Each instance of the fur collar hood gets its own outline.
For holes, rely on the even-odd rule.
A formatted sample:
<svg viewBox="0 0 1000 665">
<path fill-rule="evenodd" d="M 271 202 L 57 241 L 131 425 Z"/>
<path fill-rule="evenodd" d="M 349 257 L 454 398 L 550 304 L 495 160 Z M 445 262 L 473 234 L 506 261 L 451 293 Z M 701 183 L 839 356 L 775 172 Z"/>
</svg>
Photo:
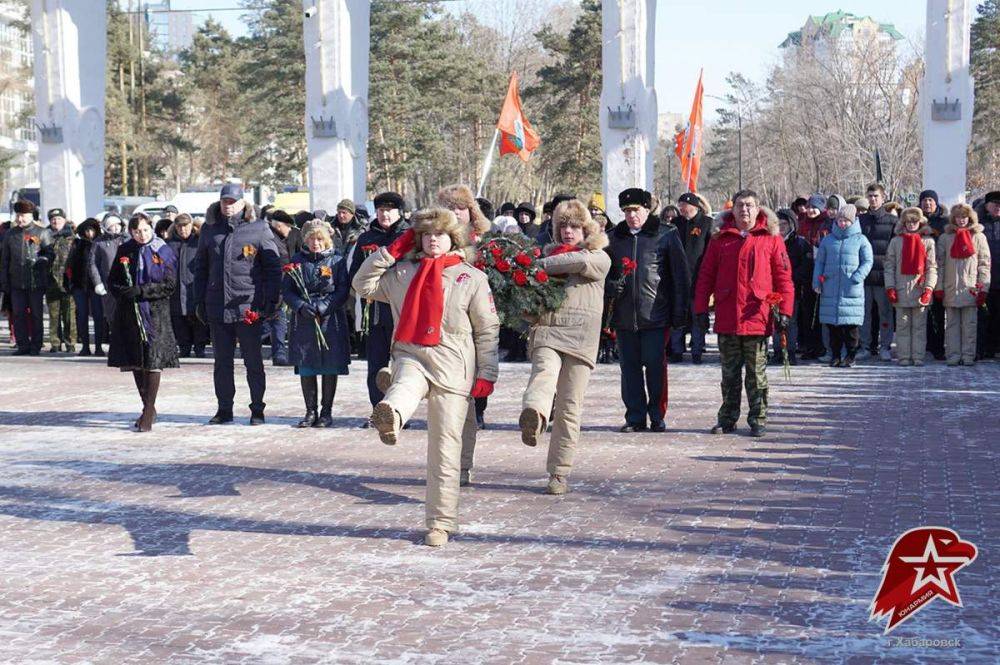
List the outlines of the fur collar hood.
<svg viewBox="0 0 1000 665">
<path fill-rule="evenodd" d="M 582 249 L 593 251 L 597 251 L 602 250 L 609 245 L 609 239 L 606 233 L 602 232 L 595 232 L 587 236 L 582 243 Z M 542 256 L 548 256 L 553 250 L 561 245 L 561 243 L 550 243 L 543 248 Z"/>
<path fill-rule="evenodd" d="M 760 206 L 754 226 L 747 233 L 759 235 L 765 234 L 775 236 L 779 236 L 779 225 L 778 220 L 774 212 L 765 206 Z M 732 211 L 726 211 L 721 216 L 720 220 L 721 222 L 720 227 L 712 236 L 717 237 L 723 233 L 730 232 L 738 232 L 735 227 L 735 220 Z"/>
<path fill-rule="evenodd" d="M 220 202 L 216 201 L 209 206 L 206 213 L 205 220 L 205 224 L 212 224 L 225 221 L 221 211 L 221 206 Z M 252 221 L 257 219 L 256 209 L 252 203 L 247 202 L 242 213 L 242 218 L 244 222 Z"/>
<path fill-rule="evenodd" d="M 977 222 L 964 227 L 969 230 L 971 234 L 975 235 L 975 234 L 984 232 L 984 227 Z M 949 234 L 955 234 L 958 228 L 953 223 L 948 223 L 944 229 L 944 233 Z"/>
</svg>

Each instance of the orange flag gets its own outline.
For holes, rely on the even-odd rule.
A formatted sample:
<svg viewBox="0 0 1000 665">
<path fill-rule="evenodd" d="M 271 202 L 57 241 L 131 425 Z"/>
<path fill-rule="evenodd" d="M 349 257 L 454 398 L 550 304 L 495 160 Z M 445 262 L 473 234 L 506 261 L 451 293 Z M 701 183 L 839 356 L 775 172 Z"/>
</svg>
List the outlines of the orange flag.
<svg viewBox="0 0 1000 665">
<path fill-rule="evenodd" d="M 511 153 L 517 153 L 522 161 L 527 162 L 531 152 L 537 149 L 540 143 L 540 138 L 531 126 L 522 109 L 521 102 L 518 91 L 518 77 L 515 71 L 511 76 L 508 89 L 496 128 L 501 132 L 500 149 L 500 156 Z"/>
<path fill-rule="evenodd" d="M 681 177 L 690 192 L 697 192 L 697 183 L 699 175 L 703 144 L 703 70 L 700 74 L 687 127 L 675 137 L 675 152 L 680 160 L 681 166 Z"/>
</svg>

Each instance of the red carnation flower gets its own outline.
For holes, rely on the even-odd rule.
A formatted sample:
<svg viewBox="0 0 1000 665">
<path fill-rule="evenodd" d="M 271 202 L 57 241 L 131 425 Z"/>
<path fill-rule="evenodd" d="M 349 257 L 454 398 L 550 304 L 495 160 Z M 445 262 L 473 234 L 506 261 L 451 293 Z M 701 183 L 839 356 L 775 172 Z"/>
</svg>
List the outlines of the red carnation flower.
<svg viewBox="0 0 1000 665">
<path fill-rule="evenodd" d="M 243 323 L 249 325 L 253 325 L 260 319 L 260 315 L 255 311 L 251 309 L 245 311 L 243 318 Z"/>
<path fill-rule="evenodd" d="M 534 275 L 535 280 L 539 283 L 544 283 L 548 281 L 548 277 L 547 273 L 543 270 L 538 270 Z"/>
<path fill-rule="evenodd" d="M 537 258 L 541 256 L 541 249 L 538 247 L 536 247 L 532 249 L 532 255 Z"/>
<path fill-rule="evenodd" d="M 525 286 L 528 280 L 527 275 L 524 271 L 518 269 L 513 272 L 513 279 L 514 283 L 518 286 Z"/>
<path fill-rule="evenodd" d="M 282 268 L 282 272 L 286 274 L 292 272 L 297 268 L 297 264 L 293 263 L 286 263 Z"/>
<path fill-rule="evenodd" d="M 522 267 L 526 267 L 530 265 L 532 261 L 530 257 L 523 253 L 518 253 L 515 258 L 515 262 Z"/>
<path fill-rule="evenodd" d="M 627 276 L 634 272 L 637 267 L 637 263 L 632 259 L 628 257 L 624 257 L 622 260 L 622 272 L 623 276 Z"/>
<path fill-rule="evenodd" d="M 119 260 L 120 263 L 125 266 L 128 266 L 130 263 L 129 257 L 125 256 L 121 256 Z"/>
<path fill-rule="evenodd" d="M 478 261 L 474 263 L 474 267 L 481 271 L 485 271 L 486 265 L 483 261 Z"/>
<path fill-rule="evenodd" d="M 492 255 L 496 258 L 498 258 L 502 256 L 502 249 L 494 245 L 490 247 L 490 251 Z"/>
<path fill-rule="evenodd" d="M 508 273 L 511 269 L 511 264 L 505 259 L 498 259 L 495 264 L 496 269 L 503 273 Z"/>
</svg>

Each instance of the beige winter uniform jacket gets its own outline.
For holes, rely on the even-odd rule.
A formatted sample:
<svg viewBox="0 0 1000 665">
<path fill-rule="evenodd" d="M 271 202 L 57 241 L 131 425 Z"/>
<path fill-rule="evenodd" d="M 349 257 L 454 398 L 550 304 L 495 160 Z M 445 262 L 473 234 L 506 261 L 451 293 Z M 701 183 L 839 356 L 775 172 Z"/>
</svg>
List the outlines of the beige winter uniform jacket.
<svg viewBox="0 0 1000 665">
<path fill-rule="evenodd" d="M 920 307 L 919 298 L 926 288 L 933 289 L 937 281 L 936 251 L 931 229 L 925 220 L 918 229 L 926 252 L 925 271 L 924 275 L 902 275 L 900 271 L 902 263 L 903 239 L 904 227 L 901 221 L 896 224 L 894 237 L 889 243 L 884 261 L 884 279 L 885 289 L 895 289 L 899 299 L 895 306 L 906 308 Z"/>
<path fill-rule="evenodd" d="M 499 375 L 498 338 L 500 325 L 486 275 L 464 261 L 444 269 L 442 276 L 444 291 L 444 310 L 441 326 L 441 342 L 435 347 L 392 341 L 392 362 L 412 362 L 419 366 L 429 382 L 445 391 L 468 396 L 477 377 L 494 383 Z M 419 268 L 418 262 L 405 259 L 397 262 L 385 247 L 381 247 L 363 262 L 351 285 L 358 296 L 390 304 L 395 321 L 399 321 L 406 293 Z M 466 254 L 457 251 L 464 259 Z"/>
<path fill-rule="evenodd" d="M 604 282 L 611 265 L 611 259 L 604 249 L 609 243 L 605 233 L 591 233 L 584 241 L 584 250 L 543 257 L 539 264 L 552 277 L 566 277 L 566 299 L 557 311 L 542 314 L 531 328 L 528 341 L 529 351 L 537 347 L 547 347 L 578 358 L 594 368 L 599 347 L 604 301 Z"/>
<path fill-rule="evenodd" d="M 981 286 L 981 291 L 988 292 L 990 287 L 991 265 L 991 256 L 987 240 L 983 232 L 983 226 L 977 223 L 968 227 L 971 235 L 975 252 L 972 256 L 961 259 L 952 258 L 950 253 L 956 237 L 954 225 L 948 224 L 937 242 L 938 277 L 935 290 L 944 292 L 944 306 L 956 308 L 974 306 L 976 297 L 969 290 L 977 291 L 977 284 Z"/>
</svg>

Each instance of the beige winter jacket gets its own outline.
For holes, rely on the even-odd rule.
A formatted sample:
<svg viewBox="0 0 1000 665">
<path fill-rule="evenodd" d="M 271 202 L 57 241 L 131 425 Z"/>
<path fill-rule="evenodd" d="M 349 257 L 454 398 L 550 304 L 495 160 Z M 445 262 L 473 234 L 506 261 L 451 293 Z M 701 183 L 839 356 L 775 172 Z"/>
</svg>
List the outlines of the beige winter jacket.
<svg viewBox="0 0 1000 665">
<path fill-rule="evenodd" d="M 464 261 L 459 264 L 445 268 L 442 275 L 444 291 L 444 312 L 441 325 L 441 342 L 435 347 L 392 341 L 392 362 L 413 362 L 420 367 L 429 382 L 448 392 L 468 395 L 478 377 L 495 383 L 499 370 L 498 347 L 499 321 L 486 275 Z M 397 262 L 385 246 L 366 258 L 353 280 L 352 286 L 358 296 L 390 304 L 395 321 L 399 320 L 403 303 L 410 283 L 417 273 L 419 264 L 407 259 Z M 464 258 L 466 253 L 458 252 Z"/>
<path fill-rule="evenodd" d="M 543 258 L 539 263 L 549 276 L 566 278 L 566 297 L 559 310 L 541 315 L 531 328 L 528 341 L 529 350 L 539 347 L 547 347 L 580 359 L 593 368 L 597 358 L 604 301 L 604 282 L 611 265 L 611 259 L 604 249 L 608 244 L 608 238 L 604 232 L 590 234 L 583 243 L 584 249 Z"/>
<path fill-rule="evenodd" d="M 937 269 L 935 244 L 930 226 L 924 221 L 918 230 L 926 252 L 925 273 L 921 275 L 901 275 L 904 225 L 901 221 L 896 224 L 895 235 L 889 244 L 884 261 L 884 279 L 885 289 L 895 289 L 899 298 L 896 306 L 906 308 L 920 307 L 919 299 L 926 288 L 933 289 L 937 281 Z"/>
<path fill-rule="evenodd" d="M 961 259 L 951 258 L 950 253 L 956 237 L 954 225 L 948 224 L 937 242 L 938 277 L 935 290 L 944 292 L 944 299 L 943 303 L 945 307 L 967 307 L 975 305 L 975 295 L 969 291 L 977 291 L 977 284 L 981 286 L 981 290 L 988 292 L 990 287 L 991 267 L 991 256 L 987 240 L 983 232 L 983 226 L 977 223 L 968 227 L 971 235 L 975 252 L 972 256 Z"/>
</svg>

